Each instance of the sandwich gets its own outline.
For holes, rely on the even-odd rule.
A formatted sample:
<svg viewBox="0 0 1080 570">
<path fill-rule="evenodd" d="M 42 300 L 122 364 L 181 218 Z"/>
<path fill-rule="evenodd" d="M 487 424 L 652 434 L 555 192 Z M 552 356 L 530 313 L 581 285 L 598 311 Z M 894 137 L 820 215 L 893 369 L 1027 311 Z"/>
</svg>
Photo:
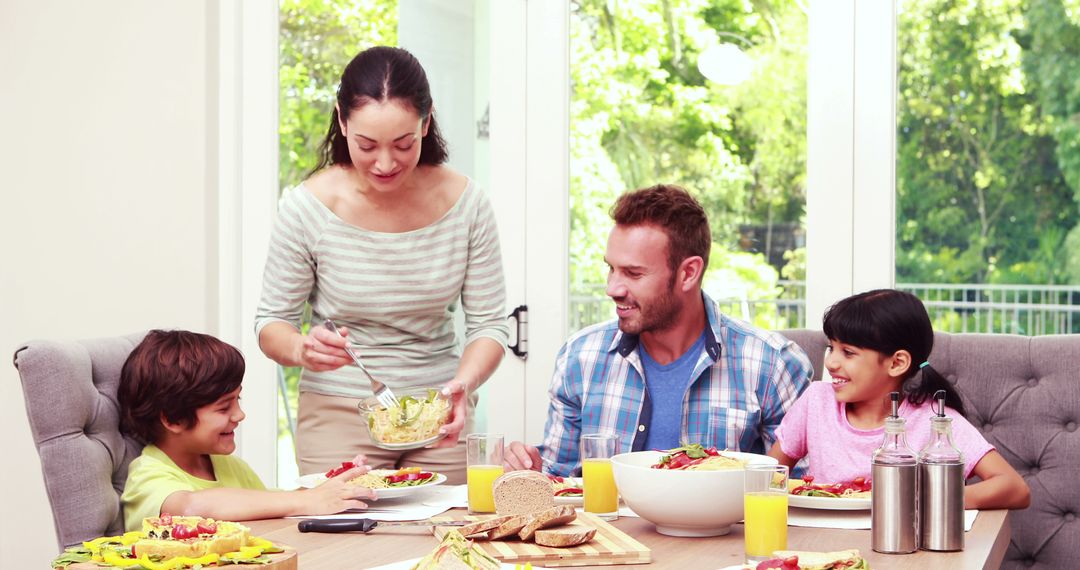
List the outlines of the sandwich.
<svg viewBox="0 0 1080 570">
<path fill-rule="evenodd" d="M 448 532 L 437 547 L 413 566 L 411 570 L 496 570 L 500 568 L 500 562 L 485 552 L 471 541 L 467 540 L 455 529 Z"/>
<path fill-rule="evenodd" d="M 869 570 L 870 566 L 857 549 L 851 549 L 842 551 L 824 552 L 802 551 L 773 551 L 773 558 L 749 567 L 758 570 L 768 570 L 772 569 L 785 570 Z"/>
<path fill-rule="evenodd" d="M 147 518 L 143 520 L 143 533 L 144 537 L 134 543 L 134 551 L 141 557 L 144 553 L 153 559 L 162 561 L 178 557 L 199 558 L 211 554 L 224 554 L 238 551 L 247 544 L 249 531 L 247 527 L 233 522 L 221 521 L 195 516 L 171 516 L 167 514 L 159 517 Z"/>
<path fill-rule="evenodd" d="M 125 568 L 133 567 L 182 569 L 241 564 L 265 564 L 272 561 L 266 554 L 282 553 L 283 549 L 266 540 L 250 535 L 247 527 L 237 523 L 194 516 L 173 516 L 165 515 L 143 519 L 143 530 L 128 532 L 120 536 L 101 537 L 67 549 L 52 561 L 52 568 L 65 568 L 70 565 L 88 562 L 104 567 Z"/>
</svg>

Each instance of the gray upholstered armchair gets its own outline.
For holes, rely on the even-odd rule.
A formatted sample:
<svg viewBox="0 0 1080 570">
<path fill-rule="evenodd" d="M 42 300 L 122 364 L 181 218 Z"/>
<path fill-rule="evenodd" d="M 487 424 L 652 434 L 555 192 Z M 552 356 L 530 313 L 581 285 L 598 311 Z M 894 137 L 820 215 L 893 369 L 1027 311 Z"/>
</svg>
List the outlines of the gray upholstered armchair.
<svg viewBox="0 0 1080 570">
<path fill-rule="evenodd" d="M 1080 568 L 1080 520 L 1080 489 L 1077 485 L 1077 471 L 1080 466 L 1080 374 L 1077 367 L 1080 362 L 1080 335 L 1029 337 L 1010 335 L 937 333 L 930 363 L 958 388 L 964 400 L 968 418 L 1026 480 L 1031 489 L 1032 503 L 1028 509 L 1012 513 L 1012 539 L 1003 564 L 1003 568 Z M 820 375 L 827 340 L 821 331 L 789 330 L 780 332 L 804 348 Z"/>
<path fill-rule="evenodd" d="M 123 532 L 120 498 L 127 476 L 128 464 L 141 453 L 142 444 L 120 434 L 116 395 L 121 369 L 128 355 L 146 333 L 142 332 L 122 337 L 66 342 L 32 341 L 17 349 L 14 360 L 22 382 L 30 426 L 41 461 L 46 490 L 51 506 L 58 543 L 61 548 L 100 536 Z"/>
</svg>

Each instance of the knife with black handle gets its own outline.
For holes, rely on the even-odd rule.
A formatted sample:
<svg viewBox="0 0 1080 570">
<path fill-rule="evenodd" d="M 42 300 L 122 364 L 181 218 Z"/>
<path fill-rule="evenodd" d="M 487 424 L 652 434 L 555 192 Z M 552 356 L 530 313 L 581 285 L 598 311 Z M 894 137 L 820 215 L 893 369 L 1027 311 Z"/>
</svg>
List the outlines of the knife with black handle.
<svg viewBox="0 0 1080 570">
<path fill-rule="evenodd" d="M 366 533 L 379 526 L 463 526 L 471 522 L 463 520 L 434 522 L 429 520 L 411 521 L 398 521 L 386 522 L 365 518 L 357 518 L 355 519 L 306 519 L 298 522 L 298 531 L 303 532 L 319 532 L 326 533 L 359 532 Z"/>
</svg>

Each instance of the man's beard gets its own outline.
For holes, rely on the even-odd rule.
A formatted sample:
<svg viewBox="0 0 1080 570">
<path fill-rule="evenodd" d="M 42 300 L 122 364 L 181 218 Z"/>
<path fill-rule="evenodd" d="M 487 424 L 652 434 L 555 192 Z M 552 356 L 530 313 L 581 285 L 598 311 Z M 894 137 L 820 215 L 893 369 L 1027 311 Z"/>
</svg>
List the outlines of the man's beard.
<svg viewBox="0 0 1080 570">
<path fill-rule="evenodd" d="M 638 317 L 634 323 L 624 319 L 619 319 L 619 327 L 622 333 L 639 335 L 645 332 L 654 332 L 668 329 L 674 324 L 683 306 L 682 300 L 674 294 L 674 283 L 672 283 L 668 290 L 656 298 L 649 301 L 645 304 L 638 303 L 639 311 Z"/>
</svg>

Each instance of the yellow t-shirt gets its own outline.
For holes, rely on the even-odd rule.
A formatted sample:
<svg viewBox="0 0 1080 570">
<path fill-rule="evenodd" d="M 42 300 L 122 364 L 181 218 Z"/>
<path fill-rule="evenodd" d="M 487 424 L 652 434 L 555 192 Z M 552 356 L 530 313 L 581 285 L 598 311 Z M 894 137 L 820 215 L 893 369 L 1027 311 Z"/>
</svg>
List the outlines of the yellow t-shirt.
<svg viewBox="0 0 1080 570">
<path fill-rule="evenodd" d="M 263 482 L 242 459 L 228 455 L 210 455 L 216 481 L 207 480 L 193 476 L 178 467 L 162 450 L 151 444 L 144 447 L 142 454 L 131 463 L 124 491 L 121 498 L 126 530 L 141 530 L 143 518 L 160 516 L 160 508 L 168 496 L 177 491 L 196 491 L 215 488 L 239 488 L 265 490 Z"/>
</svg>

